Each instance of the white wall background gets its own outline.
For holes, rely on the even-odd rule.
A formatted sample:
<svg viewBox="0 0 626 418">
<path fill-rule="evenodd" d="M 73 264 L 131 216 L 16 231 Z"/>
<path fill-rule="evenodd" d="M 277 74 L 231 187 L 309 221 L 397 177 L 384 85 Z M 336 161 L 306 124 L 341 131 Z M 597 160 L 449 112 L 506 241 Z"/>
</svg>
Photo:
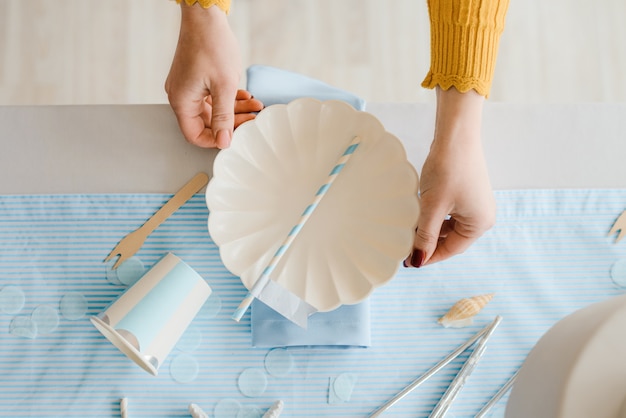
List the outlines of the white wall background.
<svg viewBox="0 0 626 418">
<path fill-rule="evenodd" d="M 163 88 L 176 43 L 180 16 L 179 7 L 170 0 L 0 0 L 0 104 L 97 104 L 168 103 Z M 419 87 L 429 64 L 429 30 L 425 0 L 233 0 L 231 23 L 239 38 L 244 67 L 254 63 L 272 65 L 303 73 L 356 93 L 371 102 L 433 102 L 433 93 Z M 491 100 L 527 103 L 626 102 L 626 2 L 622 0 L 511 0 L 505 32 L 502 38 Z"/>
</svg>

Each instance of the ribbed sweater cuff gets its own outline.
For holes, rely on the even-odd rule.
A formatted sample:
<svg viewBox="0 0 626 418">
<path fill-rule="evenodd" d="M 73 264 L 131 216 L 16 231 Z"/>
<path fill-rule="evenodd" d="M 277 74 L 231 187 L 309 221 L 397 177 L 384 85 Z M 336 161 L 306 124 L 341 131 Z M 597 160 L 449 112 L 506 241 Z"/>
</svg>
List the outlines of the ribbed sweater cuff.
<svg viewBox="0 0 626 418">
<path fill-rule="evenodd" d="M 231 1 L 229 0 L 184 0 L 186 4 L 190 6 L 196 3 L 200 4 L 203 8 L 207 8 L 215 5 L 225 12 L 225 13 L 229 13 L 230 9 L 230 5 Z M 176 0 L 177 3 L 180 4 L 182 0 Z"/>
<path fill-rule="evenodd" d="M 488 97 L 494 72 L 500 37 L 504 28 L 505 17 L 509 0 L 477 0 L 446 1 L 428 0 L 431 23 L 431 65 L 430 70 L 422 84 L 424 88 L 433 88 L 437 85 L 446 90 L 453 86 L 463 93 L 473 89 L 483 96 Z"/>
</svg>

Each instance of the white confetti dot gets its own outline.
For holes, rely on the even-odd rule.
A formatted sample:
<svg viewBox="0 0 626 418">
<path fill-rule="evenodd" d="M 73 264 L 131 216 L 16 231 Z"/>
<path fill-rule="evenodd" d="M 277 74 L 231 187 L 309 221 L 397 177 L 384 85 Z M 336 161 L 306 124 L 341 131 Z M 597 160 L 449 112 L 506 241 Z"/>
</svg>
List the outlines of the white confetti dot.
<svg viewBox="0 0 626 418">
<path fill-rule="evenodd" d="M 82 318 L 86 315 L 88 308 L 88 302 L 82 293 L 76 292 L 69 292 L 62 297 L 60 303 L 60 312 L 63 317 L 69 320 L 77 320 Z"/>
<path fill-rule="evenodd" d="M 184 352 L 189 353 L 193 352 L 198 349 L 202 342 L 202 333 L 199 327 L 192 324 L 187 329 L 183 334 L 177 343 L 176 348 Z"/>
<path fill-rule="evenodd" d="M 117 260 L 117 258 L 114 258 L 110 260 L 105 264 L 105 272 L 107 281 L 108 281 L 112 284 L 116 285 L 120 285 L 122 284 L 119 279 L 117 273 L 117 269 L 113 269 L 113 267 Z"/>
<path fill-rule="evenodd" d="M 268 373 L 273 376 L 278 377 L 283 377 L 290 373 L 293 367 L 293 357 L 289 351 L 283 348 L 277 348 L 268 352 L 265 358 L 265 367 Z"/>
<path fill-rule="evenodd" d="M 26 316 L 17 316 L 10 322 L 9 332 L 13 335 L 32 339 L 36 338 L 37 334 L 37 328 L 35 324 L 30 317 Z"/>
<path fill-rule="evenodd" d="M 242 406 L 240 410 L 239 410 L 237 414 L 237 418 L 262 418 L 263 414 L 263 413 L 260 409 L 252 407 L 246 406 Z"/>
<path fill-rule="evenodd" d="M 35 309 L 31 315 L 32 321 L 36 324 L 37 328 L 39 334 L 45 334 L 53 332 L 59 324 L 59 316 L 55 308 L 47 305 L 40 305 Z"/>
<path fill-rule="evenodd" d="M 170 375 L 176 382 L 183 383 L 190 383 L 196 379 L 199 371 L 199 366 L 196 360 L 193 356 L 186 354 L 180 354 L 173 358 L 170 364 Z"/>
<path fill-rule="evenodd" d="M 239 375 L 238 382 L 238 386 L 242 394 L 249 397 L 254 397 L 262 395 L 265 391 L 267 386 L 267 378 L 265 374 L 261 369 L 255 368 L 248 368 Z"/>
<path fill-rule="evenodd" d="M 615 284 L 621 287 L 626 287 L 626 258 L 623 258 L 616 261 L 613 265 L 611 269 L 611 278 Z"/>
<path fill-rule="evenodd" d="M 212 292 L 207 300 L 202 307 L 200 313 L 201 316 L 208 319 L 216 317 L 220 311 L 222 307 L 222 301 L 220 296 L 216 292 Z"/>
<path fill-rule="evenodd" d="M 215 418 L 237 418 L 237 415 L 241 407 L 240 403 L 234 399 L 227 398 L 219 401 L 216 405 L 214 411 Z"/>
<path fill-rule="evenodd" d="M 336 377 L 334 381 L 332 386 L 335 393 L 338 399 L 346 402 L 350 400 L 355 385 L 357 380 L 357 376 L 352 373 L 344 373 Z"/>
<path fill-rule="evenodd" d="M 19 312 L 23 307 L 25 302 L 25 296 L 23 291 L 17 286 L 5 286 L 0 292 L 0 310 L 5 313 L 10 314 L 15 314 Z"/>
<path fill-rule="evenodd" d="M 119 281 L 124 285 L 131 286 L 135 283 L 144 275 L 145 271 L 145 267 L 143 262 L 137 257 L 133 256 L 121 263 L 116 270 Z"/>
</svg>

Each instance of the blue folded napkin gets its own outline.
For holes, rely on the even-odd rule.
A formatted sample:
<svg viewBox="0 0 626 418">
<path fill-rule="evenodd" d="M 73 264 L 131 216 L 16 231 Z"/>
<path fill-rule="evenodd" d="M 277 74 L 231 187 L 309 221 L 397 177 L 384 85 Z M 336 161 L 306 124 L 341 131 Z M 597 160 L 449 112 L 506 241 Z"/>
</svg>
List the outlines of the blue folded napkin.
<svg viewBox="0 0 626 418">
<path fill-rule="evenodd" d="M 252 346 L 258 348 L 290 347 L 317 348 L 365 348 L 371 346 L 370 323 L 370 311 L 369 300 L 353 305 L 344 305 L 333 311 L 324 313 L 318 312 L 309 316 L 307 329 L 302 328 L 285 318 L 257 299 L 253 303 L 251 309 L 252 337 Z"/>
<path fill-rule="evenodd" d="M 286 347 L 349 348 L 362 348 L 371 346 L 369 300 L 355 305 L 345 305 L 331 312 L 318 312 L 311 315 L 308 320 L 307 329 L 301 328 L 272 309 L 259 300 L 255 300 L 252 305 L 251 314 L 252 346 L 261 348 Z M 343 100 L 359 110 L 365 110 L 365 101 L 352 93 L 339 89 L 317 80 L 292 72 L 268 66 L 254 65 L 247 69 L 247 90 L 267 106 L 275 104 L 285 104 L 300 97 L 309 97 L 321 100 Z"/>
<path fill-rule="evenodd" d="M 247 89 L 266 106 L 277 104 L 285 104 L 302 97 L 309 97 L 324 101 L 329 100 L 343 100 L 358 110 L 365 110 L 366 101 L 350 92 L 334 87 L 323 82 L 300 74 L 273 67 L 260 65 L 252 65 L 247 70 Z"/>
</svg>

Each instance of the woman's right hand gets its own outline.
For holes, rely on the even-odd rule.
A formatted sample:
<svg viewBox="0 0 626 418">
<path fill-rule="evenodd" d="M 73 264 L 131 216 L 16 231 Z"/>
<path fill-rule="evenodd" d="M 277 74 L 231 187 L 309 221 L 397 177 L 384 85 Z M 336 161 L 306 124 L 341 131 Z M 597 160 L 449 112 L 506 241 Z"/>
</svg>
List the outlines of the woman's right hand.
<svg viewBox="0 0 626 418">
<path fill-rule="evenodd" d="M 444 91 L 437 87 L 437 109 L 434 139 L 423 167 L 420 182 L 420 198 L 421 210 L 415 237 L 413 253 L 405 260 L 405 266 L 420 267 L 426 264 L 438 262 L 463 252 L 495 223 L 496 206 L 483 153 L 481 139 L 481 121 L 484 98 L 474 91 L 460 93 L 454 88 Z"/>
<path fill-rule="evenodd" d="M 248 92 L 238 91 L 241 67 L 238 45 L 235 36 L 230 27 L 225 12 L 215 6 L 204 9 L 197 3 L 190 6 L 181 1 L 181 28 L 175 55 L 165 85 L 169 101 L 178 121 L 181 131 L 188 142 L 206 148 L 227 148 L 230 144 L 234 128 L 237 124 L 254 117 L 251 113 L 262 109 L 262 104 L 257 100 L 252 99 Z"/>
</svg>

